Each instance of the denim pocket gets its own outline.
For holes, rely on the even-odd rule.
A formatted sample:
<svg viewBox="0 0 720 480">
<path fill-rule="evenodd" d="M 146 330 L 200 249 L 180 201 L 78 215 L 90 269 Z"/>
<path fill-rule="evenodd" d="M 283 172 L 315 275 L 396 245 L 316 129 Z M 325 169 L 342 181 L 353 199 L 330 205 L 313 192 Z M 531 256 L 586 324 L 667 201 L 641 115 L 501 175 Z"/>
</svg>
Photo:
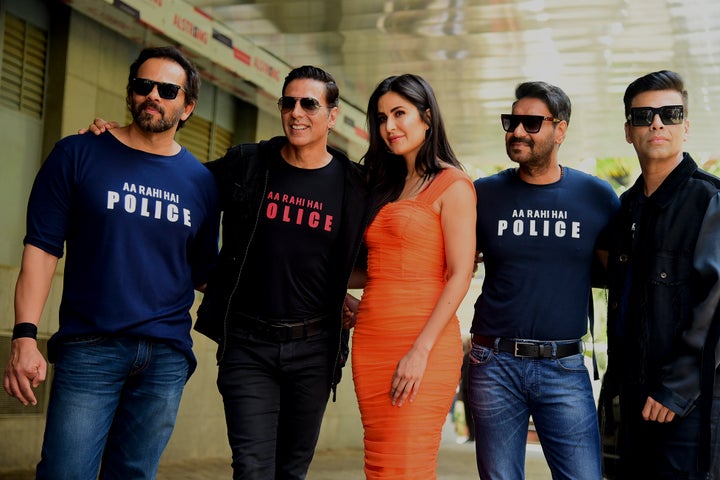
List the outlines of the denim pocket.
<svg viewBox="0 0 720 480">
<path fill-rule="evenodd" d="M 66 346 L 89 346 L 98 345 L 102 343 L 108 339 L 108 336 L 100 335 L 83 335 L 79 336 L 72 336 L 66 337 L 62 339 L 62 344 Z"/>
<path fill-rule="evenodd" d="M 492 357 L 493 353 L 491 349 L 479 345 L 473 344 L 470 352 L 469 353 L 469 357 L 470 365 L 477 365 L 486 364 Z"/>
<path fill-rule="evenodd" d="M 564 370 L 571 372 L 579 372 L 586 373 L 587 369 L 584 362 L 584 354 L 578 353 L 579 354 L 571 355 L 566 357 L 560 358 L 556 360 L 559 367 Z"/>
<path fill-rule="evenodd" d="M 97 353 L 93 347 L 99 347 L 108 342 L 112 337 L 104 335 L 89 334 L 87 335 L 82 335 L 62 337 L 58 339 L 57 343 L 53 343 L 53 338 L 48 346 L 48 360 L 52 363 L 56 363 L 60 361 L 68 355 L 83 354 L 96 355 Z"/>
</svg>

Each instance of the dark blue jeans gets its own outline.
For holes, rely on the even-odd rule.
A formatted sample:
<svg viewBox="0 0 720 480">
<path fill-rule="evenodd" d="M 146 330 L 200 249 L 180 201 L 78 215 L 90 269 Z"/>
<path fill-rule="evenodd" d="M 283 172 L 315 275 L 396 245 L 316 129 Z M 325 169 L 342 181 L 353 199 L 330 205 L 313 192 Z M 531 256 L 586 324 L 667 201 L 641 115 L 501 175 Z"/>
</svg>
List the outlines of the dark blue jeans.
<svg viewBox="0 0 720 480">
<path fill-rule="evenodd" d="M 182 392 L 187 379 L 188 362 L 184 354 L 162 343 L 133 338 L 87 337 L 60 344 L 53 378 L 41 459 L 37 469 L 37 478 L 52 480 L 95 480 L 101 468 L 100 479 L 155 479 L 159 461 L 173 430 Z"/>
<path fill-rule="evenodd" d="M 235 330 L 228 335 L 226 349 L 220 364 L 217 383 L 224 402 L 229 441 L 232 453 L 233 478 L 247 480 L 298 480 L 305 479 L 319 435 L 321 422 L 330 394 L 329 349 L 328 332 L 304 339 L 279 342 L 263 340 L 244 330 Z"/>
<path fill-rule="evenodd" d="M 532 416 L 546 459 L 554 479 L 575 480 L 602 480 L 600 441 L 596 409 L 589 376 L 582 353 L 559 359 L 541 359 L 517 358 L 513 355 L 473 344 L 469 360 L 469 396 L 475 427 L 476 459 L 480 477 L 484 480 L 515 480 L 524 478 L 524 469 L 529 417 Z"/>
</svg>

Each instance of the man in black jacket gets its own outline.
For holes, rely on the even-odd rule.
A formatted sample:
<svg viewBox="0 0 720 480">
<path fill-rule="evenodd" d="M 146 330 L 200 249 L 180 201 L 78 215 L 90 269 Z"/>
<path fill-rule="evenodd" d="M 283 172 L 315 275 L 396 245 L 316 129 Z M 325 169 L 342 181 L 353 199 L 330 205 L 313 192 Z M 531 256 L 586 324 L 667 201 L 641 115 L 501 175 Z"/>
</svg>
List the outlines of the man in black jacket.
<svg viewBox="0 0 720 480">
<path fill-rule="evenodd" d="M 711 442 L 710 428 L 717 431 L 720 384 L 717 380 L 718 312 L 720 288 L 720 179 L 698 168 L 689 154 L 681 151 L 689 130 L 687 93 L 678 74 L 666 70 L 642 76 L 629 85 L 624 95 L 626 140 L 635 147 L 642 172 L 640 178 L 621 198 L 621 210 L 613 226 L 609 262 L 609 369 L 607 374 L 620 396 L 620 418 L 618 479 L 654 478 L 706 479 L 709 470 L 717 472 L 719 451 L 716 438 Z"/>
<path fill-rule="evenodd" d="M 327 72 L 315 67 L 306 66 L 293 69 L 286 78 L 278 105 L 285 135 L 260 143 L 233 146 L 223 158 L 207 164 L 218 180 L 223 212 L 223 242 L 216 270 L 209 280 L 195 329 L 218 342 L 218 387 L 223 397 L 235 478 L 264 480 L 273 479 L 304 479 L 313 455 L 330 391 L 335 389 L 347 352 L 347 331 L 342 329 L 342 312 L 350 273 L 359 250 L 366 221 L 367 191 L 361 170 L 343 154 L 327 146 L 328 133 L 337 120 L 339 95 L 337 84 Z"/>
</svg>

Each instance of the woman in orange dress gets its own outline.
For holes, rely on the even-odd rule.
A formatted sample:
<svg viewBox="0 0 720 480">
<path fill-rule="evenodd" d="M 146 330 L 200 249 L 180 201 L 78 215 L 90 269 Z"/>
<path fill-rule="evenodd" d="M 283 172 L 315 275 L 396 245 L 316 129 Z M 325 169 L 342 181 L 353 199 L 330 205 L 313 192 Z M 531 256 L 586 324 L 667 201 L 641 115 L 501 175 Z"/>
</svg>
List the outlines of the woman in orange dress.
<svg viewBox="0 0 720 480">
<path fill-rule="evenodd" d="M 458 385 L 462 359 L 462 343 L 456 312 L 469 287 L 474 265 L 475 245 L 475 191 L 470 178 L 464 173 L 449 144 L 437 103 L 431 88 L 421 77 L 407 74 L 383 80 L 371 97 L 367 111 L 371 145 L 364 158 L 370 183 L 379 197 L 375 216 L 366 230 L 365 241 L 368 251 L 367 270 L 354 276 L 351 288 L 365 287 L 359 306 L 348 304 L 357 314 L 352 345 L 352 370 L 364 428 L 365 472 L 368 479 L 426 480 L 436 478 L 437 458 L 442 429 Z"/>
</svg>

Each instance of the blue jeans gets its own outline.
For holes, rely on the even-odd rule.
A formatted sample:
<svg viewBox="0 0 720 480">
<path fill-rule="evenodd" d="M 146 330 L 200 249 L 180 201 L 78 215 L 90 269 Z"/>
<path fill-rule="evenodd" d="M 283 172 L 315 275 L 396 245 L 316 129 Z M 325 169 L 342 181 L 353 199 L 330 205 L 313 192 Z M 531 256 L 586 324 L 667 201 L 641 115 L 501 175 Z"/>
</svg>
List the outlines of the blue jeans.
<svg viewBox="0 0 720 480">
<path fill-rule="evenodd" d="M 241 329 L 234 329 L 228 335 L 226 348 L 219 367 L 217 384 L 224 403 L 229 442 L 232 452 L 233 478 L 247 480 L 305 480 L 319 435 L 323 415 L 329 398 L 330 386 L 329 336 L 327 332 L 304 339 L 281 342 L 267 341 Z"/>
<path fill-rule="evenodd" d="M 469 399 L 475 426 L 476 459 L 479 475 L 484 480 L 523 480 L 529 417 L 532 417 L 546 459 L 554 479 L 598 480 L 602 478 L 601 451 L 596 408 L 589 376 L 581 353 L 559 359 L 540 359 L 516 358 L 513 354 L 473 345 L 470 355 L 469 374 Z"/>
<path fill-rule="evenodd" d="M 155 479 L 160 458 L 173 430 L 181 395 L 188 375 L 188 361 L 182 353 L 162 343 L 147 340 L 117 337 L 93 336 L 66 341 L 59 346 L 52 383 L 41 460 L 37 468 L 37 478 L 55 480 L 95 480 L 100 469 L 100 479 Z"/>
</svg>

